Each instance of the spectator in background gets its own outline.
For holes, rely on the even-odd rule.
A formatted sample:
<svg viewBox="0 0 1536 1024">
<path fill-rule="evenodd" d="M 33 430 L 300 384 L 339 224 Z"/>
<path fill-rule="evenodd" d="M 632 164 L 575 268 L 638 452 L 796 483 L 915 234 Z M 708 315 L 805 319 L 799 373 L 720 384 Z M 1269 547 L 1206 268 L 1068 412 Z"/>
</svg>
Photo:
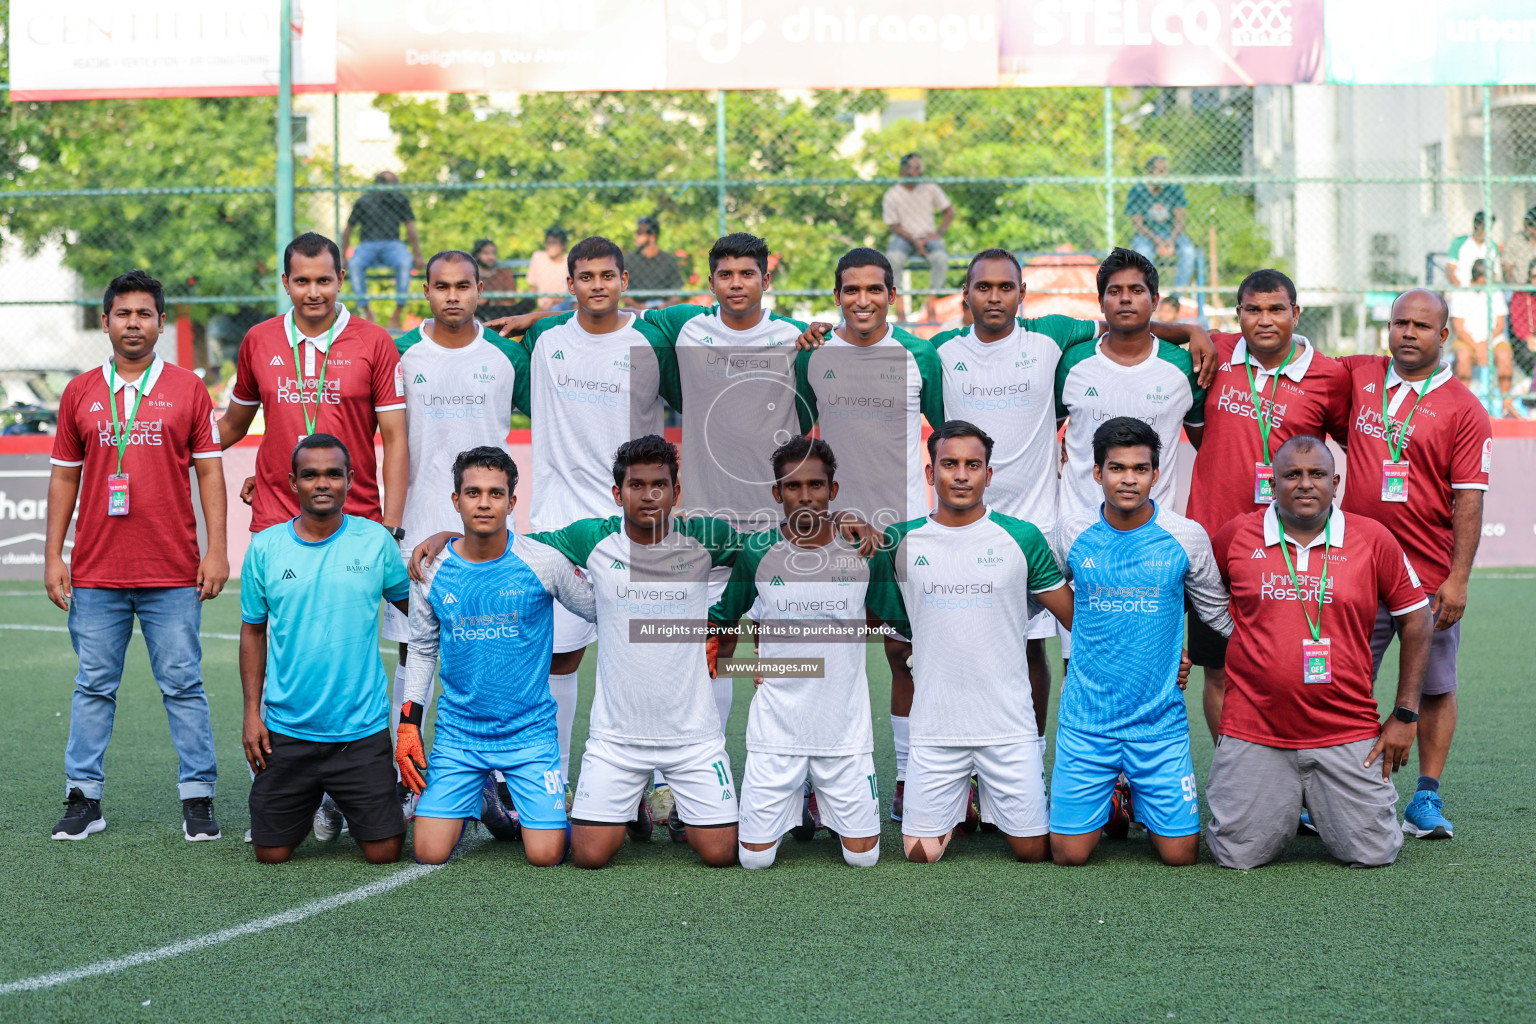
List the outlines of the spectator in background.
<svg viewBox="0 0 1536 1024">
<path fill-rule="evenodd" d="M 1169 294 L 1161 299 L 1154 313 L 1154 321 L 1172 323 L 1180 320 L 1182 300 L 1178 294 Z"/>
<path fill-rule="evenodd" d="M 356 226 L 360 238 L 347 263 L 360 313 L 368 315 L 366 272 L 375 265 L 394 269 L 396 294 L 404 296 L 409 290 L 411 272 L 424 266 L 411 203 L 404 192 L 397 189 L 379 189 L 362 194 L 354 205 L 342 234 L 341 250 L 347 252 L 352 231 Z M 374 178 L 377 185 L 397 185 L 400 179 L 392 172 L 383 170 Z M 401 329 L 404 306 L 404 298 L 397 302 L 390 324 L 393 329 Z M 400 228 L 403 223 L 409 246 L 400 240 Z"/>
<path fill-rule="evenodd" d="M 1532 206 L 1524 215 L 1522 233 L 1509 241 L 1501 249 L 1503 264 L 1503 280 L 1510 284 L 1526 284 L 1530 263 L 1536 259 L 1536 206 Z"/>
<path fill-rule="evenodd" d="M 1456 236 L 1449 246 L 1446 270 L 1451 285 L 1461 287 L 1467 284 L 1472 264 L 1479 260 L 1488 260 L 1492 266 L 1497 264 L 1498 248 L 1488 237 L 1484 211 L 1479 211 L 1474 215 L 1471 235 Z M 1496 217 L 1491 220 L 1496 224 Z"/>
<path fill-rule="evenodd" d="M 1187 202 L 1182 186 L 1178 184 L 1137 183 L 1128 192 L 1125 210 L 1136 230 L 1131 248 L 1153 262 L 1177 259 L 1174 284 L 1175 289 L 1187 286 L 1192 281 L 1197 257 L 1195 247 L 1185 233 Z M 1146 162 L 1145 169 L 1149 175 L 1160 177 L 1168 174 L 1168 162 L 1166 156 L 1154 156 Z"/>
<path fill-rule="evenodd" d="M 628 291 L 681 289 L 683 284 L 680 265 L 676 256 L 659 249 L 659 221 L 654 217 L 640 217 L 637 222 L 635 233 L 636 251 L 626 255 L 625 262 L 628 273 Z M 680 296 L 658 297 L 653 296 L 639 299 L 638 304 L 647 308 L 653 308 L 674 305 L 682 301 Z"/>
<path fill-rule="evenodd" d="M 917 252 L 923 254 L 930 267 L 930 289 L 938 290 L 944 287 L 948 266 L 948 254 L 943 239 L 954 218 L 954 209 L 949 198 L 938 184 L 912 181 L 892 186 L 884 195 L 882 203 L 882 219 L 892 233 L 885 252 L 899 283 L 901 274 L 910 256 Z M 923 176 L 925 168 L 919 153 L 908 153 L 900 161 L 899 176 L 915 180 Z"/>
<path fill-rule="evenodd" d="M 541 311 L 548 310 L 563 310 L 575 308 L 568 290 L 568 274 L 566 248 L 568 239 L 567 232 L 561 226 L 553 225 L 545 231 L 544 247 L 531 255 L 525 281 L 533 291 L 541 293 L 557 293 L 543 295 L 536 300 L 536 308 Z"/>
<path fill-rule="evenodd" d="M 517 282 L 514 271 L 509 267 L 500 265 L 498 248 L 491 239 L 480 239 L 475 243 L 472 254 L 478 266 L 484 293 L 489 296 L 493 293 L 512 293 L 517 291 Z M 530 300 L 519 300 L 503 296 L 487 302 L 483 301 L 477 306 L 477 313 L 482 320 L 495 319 L 530 311 L 534 307 Z"/>
<path fill-rule="evenodd" d="M 1515 291 L 1509 302 L 1509 326 L 1513 340 L 1511 345 L 1513 361 L 1527 374 L 1536 374 L 1536 291 Z M 1527 263 L 1525 270 L 1525 281 L 1536 288 L 1536 256 Z M 1536 390 L 1536 380 L 1533 384 L 1531 390 Z"/>
<path fill-rule="evenodd" d="M 1503 416 L 1514 416 L 1510 395 L 1513 373 L 1511 348 L 1505 336 L 1508 307 L 1501 291 L 1454 291 L 1448 297 L 1452 336 L 1454 345 L 1456 377 L 1470 386 L 1474 366 L 1488 366 L 1489 342 L 1493 339 L 1494 359 L 1499 390 L 1503 400 Z M 1488 268 L 1497 265 L 1490 260 L 1479 259 L 1470 264 L 1471 286 L 1485 286 L 1488 282 Z"/>
</svg>

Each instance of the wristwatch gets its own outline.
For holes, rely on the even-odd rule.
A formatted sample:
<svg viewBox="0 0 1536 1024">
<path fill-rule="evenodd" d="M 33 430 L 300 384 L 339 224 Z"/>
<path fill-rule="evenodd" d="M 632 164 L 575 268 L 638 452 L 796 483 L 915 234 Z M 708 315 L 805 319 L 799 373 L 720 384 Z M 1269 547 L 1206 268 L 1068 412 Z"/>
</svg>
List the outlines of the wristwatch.
<svg viewBox="0 0 1536 1024">
<path fill-rule="evenodd" d="M 391 534 L 397 542 L 404 540 L 405 532 L 402 526 L 397 526 L 390 530 Z"/>
<path fill-rule="evenodd" d="M 1398 706 L 1393 710 L 1393 715 L 1397 720 L 1406 724 L 1411 724 L 1416 722 L 1419 718 L 1419 714 L 1415 711 L 1406 707 Z"/>
</svg>

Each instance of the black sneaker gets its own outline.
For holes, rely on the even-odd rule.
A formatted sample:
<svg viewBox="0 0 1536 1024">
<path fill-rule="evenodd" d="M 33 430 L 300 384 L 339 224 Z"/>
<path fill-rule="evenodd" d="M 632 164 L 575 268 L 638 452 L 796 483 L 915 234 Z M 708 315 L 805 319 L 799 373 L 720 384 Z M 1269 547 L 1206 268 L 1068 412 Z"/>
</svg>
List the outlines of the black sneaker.
<svg viewBox="0 0 1536 1024">
<path fill-rule="evenodd" d="M 627 833 L 630 841 L 635 843 L 650 842 L 652 837 L 653 822 L 645 794 L 641 794 L 635 818 L 626 825 Z"/>
<path fill-rule="evenodd" d="M 197 797 L 183 800 L 184 836 L 188 842 L 212 841 L 221 837 L 221 831 L 214 815 L 212 798 L 207 797 Z"/>
<path fill-rule="evenodd" d="M 686 827 L 681 819 L 674 803 L 669 812 L 667 820 L 667 829 L 671 842 L 679 844 L 687 842 L 687 836 Z"/>
<path fill-rule="evenodd" d="M 102 831 L 106 824 L 102 814 L 100 801 L 86 798 L 80 789 L 74 788 L 69 791 L 65 804 L 66 808 L 64 816 L 55 827 L 52 833 L 52 838 L 58 840 L 82 840 L 95 833 Z"/>
</svg>

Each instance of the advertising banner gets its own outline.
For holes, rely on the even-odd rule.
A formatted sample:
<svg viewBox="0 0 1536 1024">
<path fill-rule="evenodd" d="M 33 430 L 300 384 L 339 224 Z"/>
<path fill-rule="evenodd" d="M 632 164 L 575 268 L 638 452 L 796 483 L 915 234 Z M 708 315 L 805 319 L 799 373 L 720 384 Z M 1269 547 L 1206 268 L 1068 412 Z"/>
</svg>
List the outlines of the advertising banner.
<svg viewBox="0 0 1536 1024">
<path fill-rule="evenodd" d="M 1203 86 L 1307 83 L 1323 81 L 1323 0 L 1000 0 L 1000 83 L 1008 86 Z"/>
<path fill-rule="evenodd" d="M 1328 0 L 1326 15 L 1326 80 L 1342 84 L 1536 84 L 1536 6 L 1529 0 L 1482 0 L 1474 5 L 1463 0 L 1403 0 L 1393 4 L 1387 17 L 1381 4 L 1364 0 Z"/>
</svg>

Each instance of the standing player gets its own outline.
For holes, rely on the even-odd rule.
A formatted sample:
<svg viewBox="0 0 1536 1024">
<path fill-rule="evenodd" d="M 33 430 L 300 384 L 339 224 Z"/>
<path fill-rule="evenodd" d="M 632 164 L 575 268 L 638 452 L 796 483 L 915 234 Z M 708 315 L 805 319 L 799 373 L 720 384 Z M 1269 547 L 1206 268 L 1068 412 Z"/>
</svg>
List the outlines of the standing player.
<svg viewBox="0 0 1536 1024">
<path fill-rule="evenodd" d="M 764 677 L 752 701 L 746 734 L 747 758 L 741 790 L 740 863 L 748 869 L 772 866 L 783 834 L 802 821 L 802 786 L 808 771 L 815 785 L 820 818 L 840 839 L 844 860 L 853 867 L 877 864 L 880 826 L 865 648 L 860 633 L 853 638 L 816 643 L 761 641 L 760 656 L 824 660 L 823 675 L 815 678 Z M 731 628 L 753 607 L 763 630 L 784 621 L 838 623 L 850 630 L 867 624 L 866 593 L 882 581 L 870 574 L 890 565 L 884 558 L 868 564 L 851 545 L 839 537 L 827 509 L 837 495 L 836 460 L 827 442 L 802 436 L 791 439 L 772 453 L 773 495 L 783 506 L 781 526 L 747 536 L 722 596 L 709 613 L 714 624 Z"/>
<path fill-rule="evenodd" d="M 338 298 L 345 275 L 336 243 L 311 231 L 297 237 L 285 247 L 283 285 L 294 306 L 289 312 L 256 325 L 248 331 L 239 349 L 236 381 L 228 409 L 218 424 L 217 434 L 225 450 L 247 436 L 258 406 L 264 410 L 265 432 L 257 457 L 256 473 L 241 492 L 252 504 L 252 533 L 258 533 L 299 513 L 288 479 L 290 455 L 296 442 L 321 430 L 340 438 L 354 456 L 355 485 L 349 489 L 347 513 L 380 522 L 398 538 L 409 476 L 404 392 L 395 346 L 388 332 L 363 318 L 354 318 Z M 381 509 L 374 440 L 375 432 L 382 436 L 384 504 Z"/>
<path fill-rule="evenodd" d="M 547 687 L 553 628 L 552 608 L 556 600 L 583 618 L 595 616 L 592 591 L 557 550 L 508 531 L 508 515 L 515 505 L 516 465 L 502 448 L 493 444 L 464 451 L 452 462 L 453 500 L 465 533 L 427 567 L 411 601 L 412 653 L 396 755 L 403 779 L 422 796 L 414 826 L 413 848 L 416 859 L 427 864 L 447 861 L 468 819 L 480 817 L 485 784 L 493 771 L 501 771 L 518 809 L 525 854 L 532 865 L 548 866 L 560 863 L 566 848 L 565 786 L 555 723 L 556 707 Z M 423 758 L 420 731 L 439 658 L 444 692 L 437 715 L 430 767 Z"/>
<path fill-rule="evenodd" d="M 1304 434 L 1347 441 L 1350 377 L 1341 364 L 1317 351 L 1306 338 L 1294 333 L 1300 311 L 1293 281 L 1275 269 L 1253 271 L 1239 286 L 1236 305 L 1241 334 L 1212 334 L 1220 364 L 1206 401 L 1202 439 L 1194 464 L 1186 515 L 1213 536 L 1230 520 L 1261 508 L 1273 499 L 1273 454 L 1287 438 Z M 1191 662 L 1204 668 L 1203 708 L 1206 722 L 1214 740 L 1220 720 L 1225 681 L 1226 637 L 1211 629 L 1192 608 L 1188 621 L 1188 649 Z"/>
<path fill-rule="evenodd" d="M 347 449 L 338 438 L 319 432 L 302 440 L 291 454 L 291 485 L 302 511 L 293 521 L 275 525 L 252 538 L 241 575 L 240 673 L 244 697 L 243 747 L 255 776 L 250 790 L 251 836 L 258 862 L 284 863 L 311 828 L 323 797 L 328 794 L 348 821 L 352 835 L 371 864 L 397 861 L 403 846 L 405 824 L 398 798 L 390 735 L 388 690 L 378 646 L 380 600 L 405 608 L 409 585 L 396 543 L 378 523 L 342 513 L 353 476 Z"/>
<path fill-rule="evenodd" d="M 714 702 L 703 637 L 672 639 L 654 632 L 658 623 L 707 620 L 710 568 L 733 563 L 741 537 L 720 519 L 672 517 L 679 495 L 677 448 L 654 433 L 621 444 L 613 460 L 611 500 L 622 508 L 622 516 L 581 519 L 559 530 L 536 533 L 533 539 L 556 549 L 587 575 L 594 587 L 599 644 L 595 696 L 572 816 L 572 857 L 578 867 L 604 867 L 618 850 L 656 770 L 670 788 L 689 843 L 710 867 L 734 864 L 737 856 L 737 806 L 734 781 Z"/>
<path fill-rule="evenodd" d="M 825 344 L 798 352 L 796 364 L 803 434 L 819 422 L 820 436 L 836 450 L 861 453 L 858 461 L 845 465 L 837 507 L 854 512 L 880 529 L 925 515 L 929 508 L 924 475 L 922 423 L 938 424 L 944 421 L 942 377 L 938 357 L 930 343 L 890 325 L 888 318 L 895 291 L 892 267 L 882 252 L 858 247 L 845 254 L 836 265 L 833 284 L 844 322 L 825 334 Z M 901 821 L 909 745 L 909 718 L 913 697 L 910 668 L 911 646 L 888 637 L 885 645 L 892 676 L 891 715 L 897 768 L 891 819 Z"/>
<path fill-rule="evenodd" d="M 482 326 L 475 316 L 483 290 L 479 262 L 460 250 L 435 253 L 427 262 L 425 292 L 433 316 L 396 340 L 405 392 L 410 484 L 403 509 L 401 551 L 404 558 L 426 537 L 443 530 L 456 530 L 461 522 L 454 503 L 453 452 L 482 446 L 505 447 L 514 408 L 528 409 L 527 359 L 525 349 Z M 398 715 L 405 683 L 410 626 L 406 617 L 386 606 L 383 637 L 400 643 L 400 657 L 394 680 L 394 710 Z M 430 706 L 431 687 L 418 703 Z"/>
<path fill-rule="evenodd" d="M 1149 499 L 1159 474 L 1161 441 L 1156 432 L 1140 418 L 1117 417 L 1104 422 L 1094 433 L 1095 476 L 1104 498 L 1100 509 L 1067 514 L 1052 528 L 1051 547 L 1074 592 L 1074 652 L 1062 691 L 1050 808 L 1051 852 L 1057 865 L 1083 865 L 1099 842 L 1119 776 L 1125 775 L 1137 814 L 1164 863 L 1181 867 L 1195 863 L 1201 824 L 1180 671 L 1183 611 L 1186 598 L 1217 634 L 1230 633 L 1227 598 L 1206 534 L 1198 525 Z"/>
<path fill-rule="evenodd" d="M 1403 829 L 1421 838 L 1450 838 L 1454 826 L 1444 815 L 1439 787 L 1454 733 L 1457 716 L 1457 655 L 1471 567 L 1481 536 L 1483 508 L 1492 460 L 1491 423 L 1487 412 L 1442 359 L 1448 333 L 1446 302 L 1437 294 L 1416 288 L 1401 295 L 1394 304 L 1389 329 L 1390 357 L 1362 355 L 1342 359 L 1352 381 L 1345 512 L 1368 516 L 1386 526 L 1401 544 L 1430 597 L 1435 629 L 1425 670 L 1418 731 L 1420 774 L 1416 792 L 1404 812 Z M 1400 625 L 1384 605 L 1377 614 L 1371 646 L 1377 668 Z"/>
<path fill-rule="evenodd" d="M 956 827 L 966 816 L 972 777 L 979 777 L 980 818 L 999 827 L 1018 859 L 1036 863 L 1049 857 L 1047 810 L 1038 735 L 1024 662 L 1027 625 L 1035 598 L 1070 628 L 1073 612 L 1072 596 L 1040 531 L 1033 525 L 987 509 L 984 499 L 990 477 L 991 438 L 970 423 L 951 421 L 935 427 L 928 440 L 937 510 L 931 515 L 889 528 L 881 557 L 891 560 L 894 583 L 872 589 L 870 608 L 882 620 L 912 640 L 915 690 L 911 718 L 912 741 L 902 831 L 908 860 L 932 863 L 942 856 Z"/>
<path fill-rule="evenodd" d="M 162 284 L 140 269 L 115 277 L 104 292 L 102 322 L 113 352 L 103 365 L 71 379 L 61 397 L 48 494 L 45 582 L 50 600 L 68 612 L 68 629 L 79 660 L 65 755 L 66 812 L 52 832 L 53 839 L 81 840 L 103 829 L 104 760 L 111 734 L 126 651 L 137 615 L 162 696 L 179 762 L 178 795 L 183 806 L 183 835 L 189 842 L 220 838 L 212 803 L 217 775 L 212 728 L 200 671 L 200 603 L 218 595 L 229 575 L 226 548 L 226 494 L 218 443 L 209 430 L 215 416 L 205 386 L 191 371 L 165 363 L 154 351 L 165 320 Z M 201 561 L 188 477 L 189 466 L 195 471 L 209 539 Z M 64 562 L 63 545 L 82 489 L 71 564 Z"/>
</svg>

